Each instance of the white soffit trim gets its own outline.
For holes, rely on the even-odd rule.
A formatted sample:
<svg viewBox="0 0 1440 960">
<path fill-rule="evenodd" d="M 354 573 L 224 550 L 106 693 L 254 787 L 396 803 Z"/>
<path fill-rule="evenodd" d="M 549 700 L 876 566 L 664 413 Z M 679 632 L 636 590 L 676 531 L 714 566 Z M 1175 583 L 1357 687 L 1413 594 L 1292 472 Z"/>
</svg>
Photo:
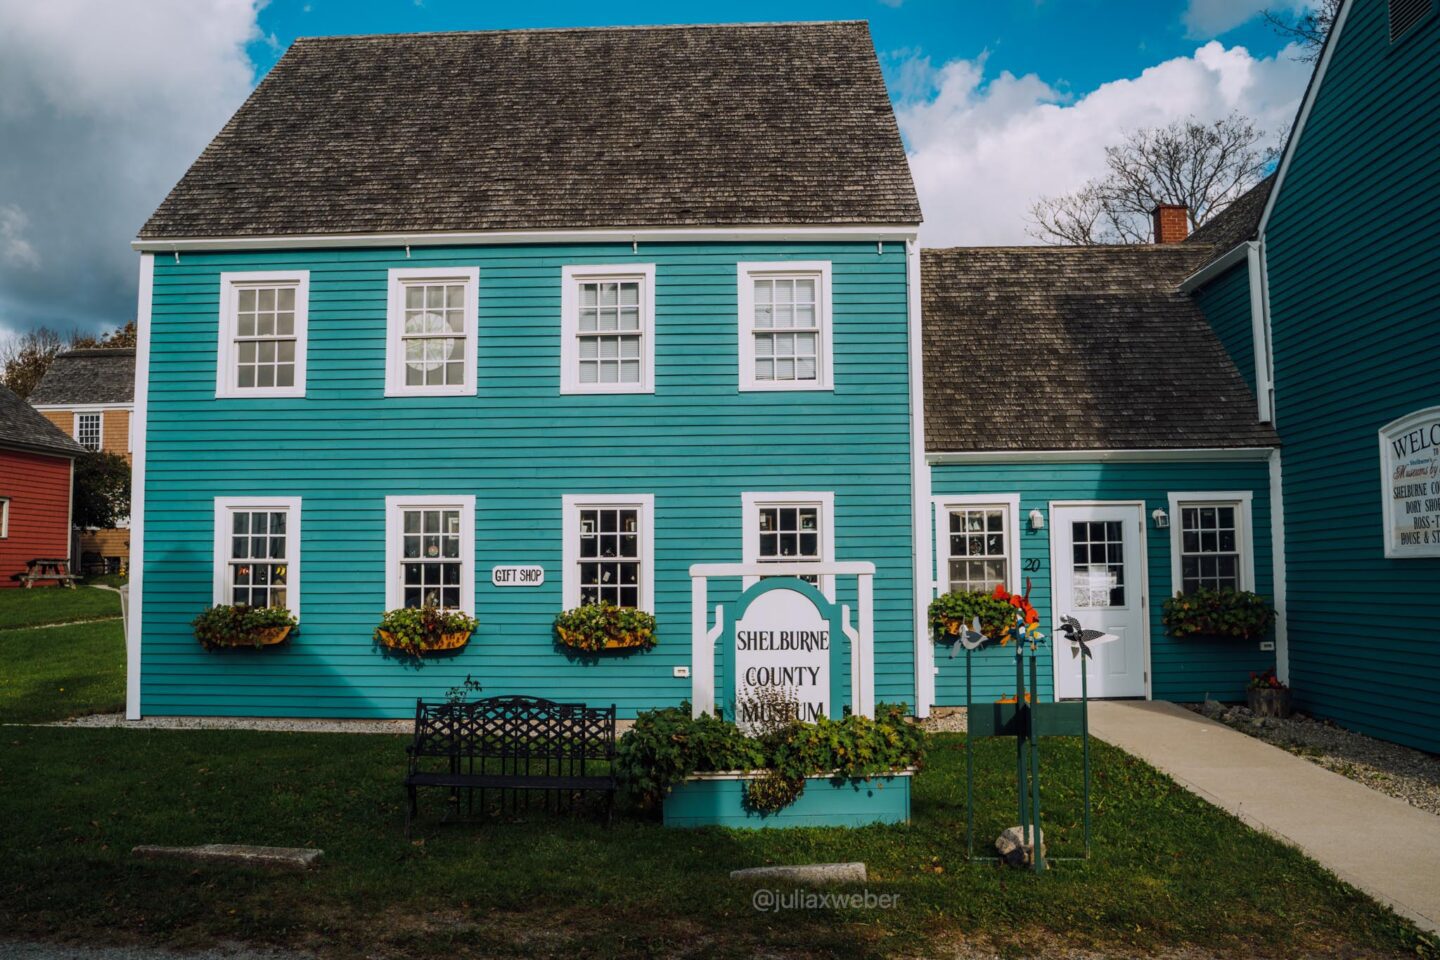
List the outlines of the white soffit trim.
<svg viewBox="0 0 1440 960">
<path fill-rule="evenodd" d="M 348 247 L 391 247 L 586 242 L 708 241 L 779 240 L 888 241 L 901 242 L 917 238 L 916 224 L 877 224 L 873 225 L 797 226 L 673 227 L 492 231 L 461 232 L 310 235 L 155 239 L 136 239 L 130 244 L 134 250 L 177 254 L 189 250 L 227 250 Z"/>
<path fill-rule="evenodd" d="M 1238 245 L 1181 281 L 1178 288 L 1181 293 L 1189 294 L 1217 277 L 1245 259 L 1250 248 L 1258 245 L 1253 241 L 1247 241 Z"/>
<path fill-rule="evenodd" d="M 1262 461 L 1268 460 L 1273 447 L 1240 447 L 1234 448 L 1120 449 L 1044 450 L 1013 450 L 932 452 L 926 453 L 926 460 L 930 465 L 1014 463 L 1132 462 Z"/>
<path fill-rule="evenodd" d="M 1258 224 L 1256 236 L 1262 239 L 1277 200 L 1281 193 L 1288 170 L 1323 82 L 1354 0 L 1343 0 L 1326 39 L 1319 61 L 1305 92 L 1300 109 L 1285 147 L 1277 170 L 1276 179 L 1271 189 Z"/>
<path fill-rule="evenodd" d="M 39 412 L 94 412 L 133 411 L 133 403 L 123 403 L 67 404 L 62 403 L 44 404 L 33 404 L 32 407 Z"/>
</svg>

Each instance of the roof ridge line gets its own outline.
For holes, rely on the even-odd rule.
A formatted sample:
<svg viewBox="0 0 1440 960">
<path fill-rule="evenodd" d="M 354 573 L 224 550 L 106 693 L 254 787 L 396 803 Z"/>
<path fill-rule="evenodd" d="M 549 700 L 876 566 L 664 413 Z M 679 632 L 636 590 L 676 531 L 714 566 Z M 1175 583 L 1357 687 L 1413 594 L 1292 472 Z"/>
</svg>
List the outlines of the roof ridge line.
<svg viewBox="0 0 1440 960">
<path fill-rule="evenodd" d="M 589 33 L 635 31 L 656 31 L 698 29 L 855 25 L 869 25 L 867 19 L 823 19 L 819 20 L 716 22 L 685 24 L 652 24 L 500 28 L 481 30 L 439 30 L 408 32 L 321 35 L 296 37 L 291 44 L 345 40 L 382 40 L 402 38 L 485 36 L 537 33 Z"/>
</svg>

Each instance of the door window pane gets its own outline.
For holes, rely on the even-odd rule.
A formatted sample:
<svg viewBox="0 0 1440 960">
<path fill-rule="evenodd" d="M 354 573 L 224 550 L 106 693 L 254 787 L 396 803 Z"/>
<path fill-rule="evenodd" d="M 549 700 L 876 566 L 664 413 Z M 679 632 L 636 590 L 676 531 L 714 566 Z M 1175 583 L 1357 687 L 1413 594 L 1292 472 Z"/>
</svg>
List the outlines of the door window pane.
<svg viewBox="0 0 1440 960">
<path fill-rule="evenodd" d="M 1126 605 L 1126 575 L 1124 554 L 1123 525 L 1121 521 L 1074 521 L 1072 525 L 1072 602 L 1078 608 L 1122 607 Z"/>
</svg>

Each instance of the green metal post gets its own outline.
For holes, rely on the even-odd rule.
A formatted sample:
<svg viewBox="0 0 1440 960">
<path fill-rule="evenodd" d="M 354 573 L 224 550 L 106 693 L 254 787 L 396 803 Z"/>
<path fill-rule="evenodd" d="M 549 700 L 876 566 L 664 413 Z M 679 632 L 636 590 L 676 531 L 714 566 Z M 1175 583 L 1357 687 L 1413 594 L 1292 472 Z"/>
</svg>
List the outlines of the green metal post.
<svg viewBox="0 0 1440 960">
<path fill-rule="evenodd" d="M 1091 840 L 1090 759 L 1088 721 L 1088 671 L 1086 662 L 1088 658 L 1082 655 L 1080 661 L 1082 676 L 1082 757 L 1083 783 L 1083 817 L 1085 858 L 1090 858 Z"/>
<path fill-rule="evenodd" d="M 1023 836 L 1028 822 L 1026 744 L 1024 729 L 1016 731 L 1017 757 L 1017 785 L 1019 824 Z M 1023 717 L 1023 707 L 1025 700 L 1025 687 L 1023 649 L 1017 642 L 1016 662 L 1016 719 Z"/>
<path fill-rule="evenodd" d="M 1031 768 L 1030 784 L 1032 793 L 1031 811 L 1032 831 L 1029 835 L 1032 845 L 1032 862 L 1035 873 L 1043 872 L 1046 868 L 1042 849 L 1041 834 L 1040 778 L 1038 744 L 1033 708 L 1038 700 L 1037 659 L 1035 647 L 1032 642 L 1030 653 L 1030 686 L 1032 693 L 1032 704 L 1026 708 L 1026 733 L 1030 744 L 1029 748 Z"/>
<path fill-rule="evenodd" d="M 966 798 L 967 818 L 966 825 L 967 859 L 973 859 L 974 815 L 973 776 L 973 755 L 974 743 L 973 728 L 971 724 L 973 699 L 972 684 L 972 651 L 967 647 L 965 655 L 966 685 Z"/>
</svg>

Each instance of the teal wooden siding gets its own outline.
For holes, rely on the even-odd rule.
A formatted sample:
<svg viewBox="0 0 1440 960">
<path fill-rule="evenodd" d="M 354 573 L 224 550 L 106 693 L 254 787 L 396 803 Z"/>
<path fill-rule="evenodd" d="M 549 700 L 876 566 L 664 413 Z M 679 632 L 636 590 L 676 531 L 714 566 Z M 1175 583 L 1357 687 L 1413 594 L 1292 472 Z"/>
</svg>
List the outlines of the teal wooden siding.
<svg viewBox="0 0 1440 960">
<path fill-rule="evenodd" d="M 1252 392 L 1256 391 L 1256 375 L 1254 359 L 1254 336 L 1250 300 L 1249 269 L 1243 260 L 1200 289 L 1195 295 L 1195 300 Z"/>
<path fill-rule="evenodd" d="M 1249 673 L 1275 665 L 1275 653 L 1259 650 L 1258 642 L 1172 639 L 1160 623 L 1162 601 L 1172 593 L 1170 530 L 1156 530 L 1148 514 L 1157 507 L 1169 510 L 1168 493 L 1187 491 L 1252 491 L 1256 591 L 1270 597 L 1273 589 L 1268 467 L 1265 462 L 1169 463 L 1090 463 L 939 465 L 932 467 L 933 495 L 1020 494 L 1021 559 L 1038 560 L 1038 570 L 1031 572 L 1031 600 L 1042 617 L 1042 630 L 1053 639 L 1050 541 L 1050 501 L 1145 500 L 1152 682 L 1153 698 L 1192 703 L 1208 696 L 1223 701 L 1243 700 Z M 976 699 L 991 699 L 1014 691 L 1014 648 L 991 647 L 974 655 Z M 963 649 L 951 660 L 948 646 L 936 646 L 936 705 L 963 705 L 965 694 Z M 1042 699 L 1054 699 L 1051 644 L 1044 645 L 1038 669 Z M 1026 518 L 1031 509 L 1040 509 L 1047 519 L 1045 530 L 1031 531 Z"/>
<path fill-rule="evenodd" d="M 353 249 L 156 256 L 147 445 L 142 691 L 144 713 L 402 717 L 413 713 L 415 697 L 436 697 L 471 673 L 488 694 L 519 693 L 619 705 L 622 715 L 688 698 L 691 681 L 672 676 L 675 665 L 690 665 L 690 564 L 740 561 L 742 490 L 834 490 L 837 559 L 875 562 L 876 697 L 914 703 L 905 252 L 903 245 L 870 243 L 648 244 L 493 246 L 457 248 Z M 652 652 L 576 659 L 553 647 L 550 624 L 562 603 L 562 494 L 647 493 L 655 495 L 655 599 L 660 643 Z M 412 665 L 373 648 L 370 634 L 384 606 L 385 496 L 409 494 L 474 494 L 478 632 L 464 651 Z M 211 602 L 213 497 L 250 495 L 303 497 L 301 630 L 294 642 L 264 651 L 205 652 L 193 639 L 187 623 Z M 737 392 L 736 262 L 771 258 L 833 261 L 835 392 Z M 657 263 L 655 394 L 561 396 L 559 359 L 562 264 Z M 431 265 L 479 266 L 478 397 L 383 398 L 387 268 Z M 308 395 L 301 399 L 214 399 L 220 271 L 307 268 L 310 272 Z M 493 588 L 488 579 L 492 565 L 542 563 L 547 581 L 540 588 Z M 727 584 L 711 583 L 711 602 L 725 600 Z M 854 603 L 848 584 L 838 599 Z"/>
<path fill-rule="evenodd" d="M 1433 630 L 1440 617 L 1440 559 L 1386 559 L 1383 554 L 1378 428 L 1398 417 L 1440 402 L 1440 312 L 1436 309 L 1435 279 L 1440 273 L 1440 69 L 1440 18 L 1432 17 L 1395 46 L 1388 39 L 1386 2 L 1358 0 L 1352 6 L 1279 193 L 1266 233 L 1278 425 L 1284 444 L 1283 483 L 1285 508 L 1291 679 L 1298 707 L 1374 735 L 1440 752 L 1440 651 Z"/>
</svg>

